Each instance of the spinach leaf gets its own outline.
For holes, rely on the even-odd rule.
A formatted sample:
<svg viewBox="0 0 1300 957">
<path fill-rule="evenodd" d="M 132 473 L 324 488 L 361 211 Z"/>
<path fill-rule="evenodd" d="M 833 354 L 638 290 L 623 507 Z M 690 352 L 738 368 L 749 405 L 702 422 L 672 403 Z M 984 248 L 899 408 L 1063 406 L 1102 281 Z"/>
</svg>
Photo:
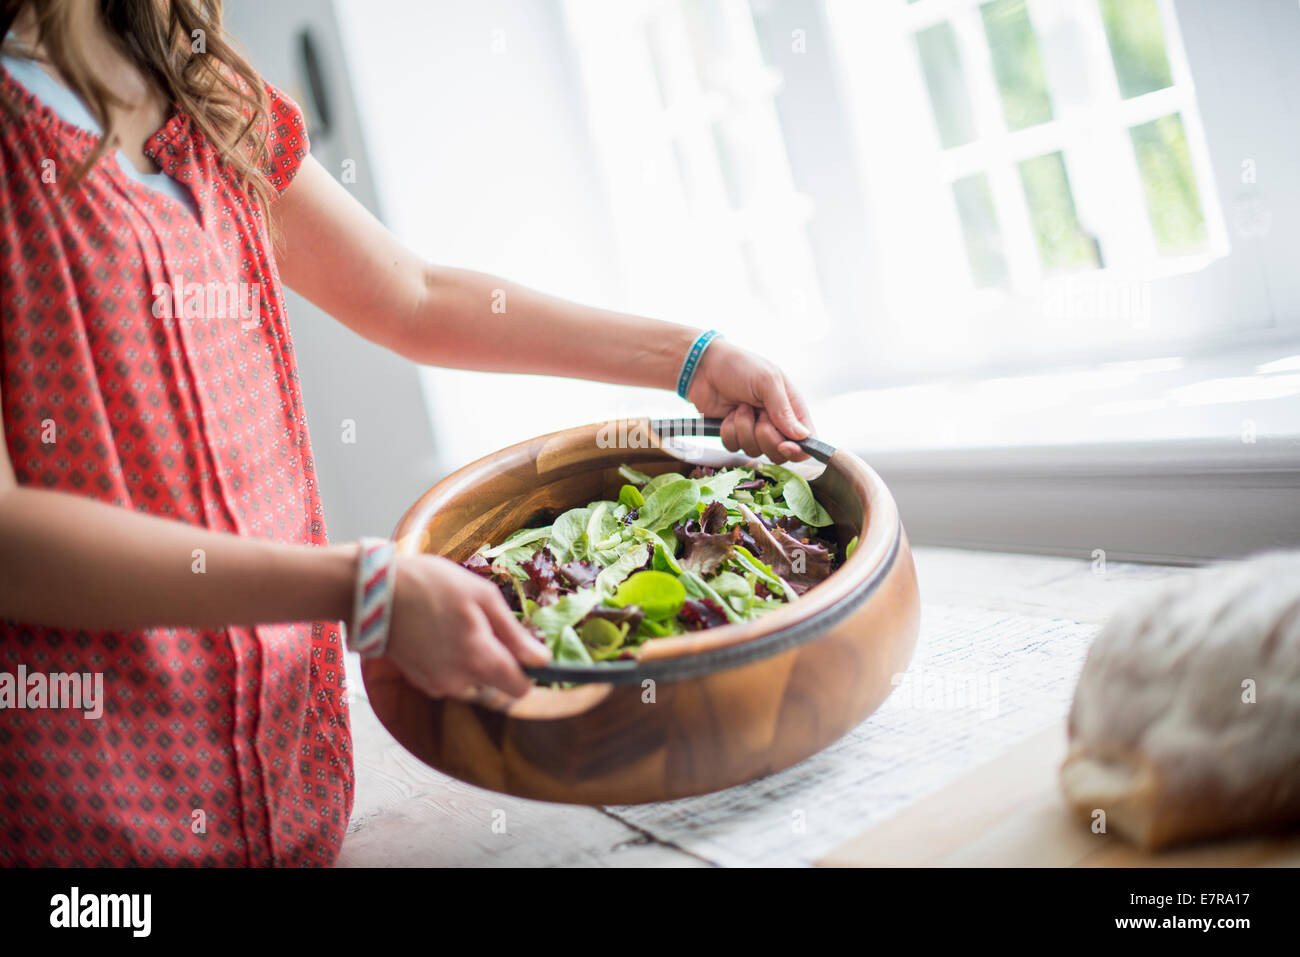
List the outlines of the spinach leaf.
<svg viewBox="0 0 1300 957">
<path fill-rule="evenodd" d="M 598 558 L 603 565 L 612 562 L 617 556 L 613 550 L 621 543 L 620 524 L 613 514 L 615 503 L 602 501 L 592 504 L 586 531 L 587 549 L 589 555 Z"/>
<path fill-rule="evenodd" d="M 734 572 L 724 571 L 717 574 L 709 583 L 718 594 L 728 597 L 740 597 L 745 598 L 753 596 L 753 588 L 744 578 Z"/>
<path fill-rule="evenodd" d="M 525 581 L 529 579 L 527 572 L 521 567 L 522 563 L 530 559 L 537 549 L 531 546 L 522 546 L 509 549 L 504 552 L 493 562 L 494 566 L 502 567 L 511 574 L 514 578 Z"/>
<path fill-rule="evenodd" d="M 645 500 L 639 489 L 635 486 L 630 484 L 626 484 L 621 487 L 618 500 L 620 504 L 627 506 L 629 508 L 639 508 L 645 504 Z"/>
<path fill-rule="evenodd" d="M 728 571 L 722 571 L 707 582 L 718 594 L 727 600 L 735 611 L 743 617 L 749 617 L 750 610 L 756 601 L 753 584 L 736 573 Z"/>
<path fill-rule="evenodd" d="M 558 643 L 565 628 L 570 628 L 587 615 L 600 599 L 600 593 L 595 589 L 585 589 L 564 595 L 551 604 L 538 607 L 531 617 L 530 622 L 544 637 L 553 654 L 558 657 Z"/>
<path fill-rule="evenodd" d="M 783 467 L 769 464 L 761 464 L 756 467 L 761 473 L 777 480 L 781 485 L 783 497 L 791 510 L 804 524 L 815 527 L 822 527 L 832 524 L 832 519 L 816 499 L 807 480 L 797 473 Z"/>
<path fill-rule="evenodd" d="M 597 618 L 589 618 L 583 623 L 580 633 L 581 641 L 595 660 L 607 660 L 620 654 L 628 629 L 628 625 L 617 626 L 607 619 Z"/>
<path fill-rule="evenodd" d="M 723 499 L 731 495 L 737 484 L 753 477 L 750 469 L 733 468 L 696 480 L 700 486 L 702 500 Z"/>
<path fill-rule="evenodd" d="M 638 635 L 645 638 L 667 637 L 679 633 L 683 630 L 675 618 L 660 622 L 645 617 L 640 624 L 638 631 Z"/>
<path fill-rule="evenodd" d="M 846 546 L 845 553 L 845 560 L 851 557 L 858 545 L 858 536 L 855 535 Z"/>
<path fill-rule="evenodd" d="M 561 514 L 552 525 L 549 545 L 557 563 L 560 564 L 586 556 L 585 536 L 591 509 L 586 507 L 572 509 Z"/>
<path fill-rule="evenodd" d="M 656 531 L 669 528 L 694 510 L 699 498 L 699 489 L 694 481 L 679 476 L 672 481 L 665 483 L 648 495 L 635 521 L 636 526 Z"/>
<path fill-rule="evenodd" d="M 620 584 L 634 571 L 644 565 L 650 554 L 648 547 L 644 545 L 632 544 L 627 548 L 597 576 L 595 583 L 595 591 L 602 597 L 613 594 Z M 629 602 L 618 602 L 623 605 Z"/>
<path fill-rule="evenodd" d="M 662 545 L 656 543 L 652 559 L 652 569 L 671 573 L 677 575 L 682 574 L 682 569 L 675 559 L 671 551 L 667 549 Z"/>
<path fill-rule="evenodd" d="M 551 526 L 520 529 L 512 534 L 497 546 L 480 550 L 480 554 L 487 559 L 492 559 L 502 555 L 511 549 L 543 540 L 551 535 Z"/>
<path fill-rule="evenodd" d="M 558 663 L 580 663 L 589 664 L 593 663 L 592 658 L 573 626 L 565 626 L 559 633 L 551 647 L 553 660 Z"/>
<path fill-rule="evenodd" d="M 744 546 L 736 545 L 733 551 L 733 560 L 745 570 L 755 574 L 770 586 L 775 586 L 790 600 L 796 597 L 796 592 L 773 573 L 772 569 L 747 550 Z"/>
<path fill-rule="evenodd" d="M 651 480 L 649 476 L 626 465 L 622 465 L 619 469 L 619 473 L 626 481 L 635 485 L 644 485 Z"/>
<path fill-rule="evenodd" d="M 638 572 L 626 580 L 613 595 L 613 601 L 620 605 L 636 605 L 644 609 L 647 619 L 662 620 L 673 618 L 682 607 L 687 594 L 681 580 L 668 573 L 650 570 Z"/>
<path fill-rule="evenodd" d="M 648 481 L 641 489 L 643 496 L 648 498 L 654 491 L 671 481 L 682 479 L 684 477 L 678 473 L 669 471 L 655 476 Z"/>
</svg>

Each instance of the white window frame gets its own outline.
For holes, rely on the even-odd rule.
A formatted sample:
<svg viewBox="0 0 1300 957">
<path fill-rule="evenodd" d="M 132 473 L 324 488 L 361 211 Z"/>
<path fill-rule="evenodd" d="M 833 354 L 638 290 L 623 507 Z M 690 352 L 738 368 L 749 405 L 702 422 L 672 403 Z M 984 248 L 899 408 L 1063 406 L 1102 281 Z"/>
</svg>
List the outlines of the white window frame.
<svg viewBox="0 0 1300 957">
<path fill-rule="evenodd" d="M 886 235 L 881 247 L 890 287 L 876 333 L 891 343 L 891 376 L 902 379 L 914 374 L 1158 354 L 1160 350 L 1202 346 L 1216 338 L 1299 334 L 1300 297 L 1261 276 L 1260 246 L 1271 260 L 1300 241 L 1300 230 L 1274 217 L 1268 235 L 1230 234 L 1218 196 L 1232 191 L 1239 167 L 1260 144 L 1224 140 L 1207 144 L 1194 77 L 1199 72 L 1185 51 L 1179 17 L 1209 18 L 1213 9 L 1201 3 L 1158 0 L 1174 86 L 1125 101 L 1120 96 L 1097 4 L 1067 4 L 1057 0 L 1027 0 L 1042 54 L 1055 116 L 1052 122 L 1012 133 L 1007 132 L 979 12 L 982 0 L 874 0 L 824 0 L 827 17 L 851 108 L 850 114 L 868 188 L 867 217 Z M 1158 257 L 1127 127 L 1179 111 L 1191 153 L 1208 232 L 1205 250 L 1193 256 Z M 1018 171 L 1005 161 L 1030 157 L 1062 150 L 1081 223 L 1090 230 L 1102 225 L 1106 268 L 1041 279 Z M 953 20 L 979 140 L 948 151 L 941 149 L 912 33 L 946 18 Z M 987 169 L 1010 274 L 1010 289 L 975 290 L 951 188 L 953 179 Z M 1084 68 L 1095 102 L 1081 103 L 1065 94 L 1062 71 Z M 1074 19 L 1081 50 L 1073 55 L 1060 47 L 1065 19 Z M 1232 84 L 1235 77 L 1207 62 L 1203 71 L 1216 84 Z M 1290 158 L 1274 175 L 1300 174 L 1300 164 Z M 897 223 L 922 223 L 897 241 Z M 936 276 L 935 263 L 950 265 L 952 272 Z M 1238 97 L 1258 97 L 1257 90 L 1236 89 Z M 1090 216 L 1091 211 L 1108 204 L 1110 215 Z"/>
<path fill-rule="evenodd" d="M 631 308 L 714 327 L 756 346 L 793 324 L 807 337 L 828 331 L 829 322 L 806 229 L 813 203 L 794 186 L 774 99 L 781 89 L 781 75 L 764 64 L 747 0 L 715 0 L 727 53 L 710 66 L 709 83 L 697 83 L 682 6 L 678 0 L 635 0 L 613 4 L 599 0 L 565 0 L 564 9 L 586 96 L 593 146 L 605 178 Z M 715 122 L 735 119 L 755 144 L 747 158 L 756 170 L 762 198 L 761 214 L 751 207 L 731 208 L 713 136 Z M 669 103 L 662 101 L 646 34 L 655 28 L 668 77 Z M 754 259 L 746 263 L 742 243 L 753 251 Z M 791 356 L 792 372 L 806 358 Z M 664 249 L 664 236 L 672 236 L 674 248 Z M 768 288 L 755 290 L 755 276 Z"/>
<path fill-rule="evenodd" d="M 1244 182 L 1241 165 L 1254 156 L 1271 184 L 1300 182 L 1300 159 L 1280 135 L 1264 143 L 1226 114 L 1268 99 L 1276 116 L 1286 101 L 1300 100 L 1300 83 L 1288 77 L 1279 91 L 1240 77 L 1206 51 L 1206 36 L 1232 29 L 1266 43 L 1267 29 L 1253 13 L 1237 15 L 1200 0 L 1159 0 L 1173 86 L 1121 101 L 1099 10 L 1055 0 L 1028 0 L 1055 111 L 1053 122 L 1008 133 L 980 22 L 979 0 L 809 0 L 781 16 L 824 19 L 826 43 L 807 52 L 831 60 L 837 88 L 817 92 L 844 98 L 851 149 L 824 162 L 861 178 L 861 213 L 869 238 L 831 236 L 834 262 L 827 262 L 825 233 L 815 260 L 805 230 L 825 209 L 795 188 L 784 151 L 772 150 L 762 214 L 689 207 L 679 165 L 684 162 L 712 198 L 724 194 L 708 126 L 728 109 L 728 97 L 754 104 L 769 138 L 781 135 L 772 97 L 782 95 L 784 112 L 816 113 L 823 103 L 791 101 L 780 72 L 763 64 L 747 0 L 719 0 L 732 49 L 714 77 L 728 93 L 679 87 L 668 109 L 660 101 L 644 33 L 648 18 L 677 19 L 670 55 L 682 64 L 691 55 L 682 42 L 680 0 L 566 0 L 563 7 L 583 82 L 595 153 L 603 174 L 631 308 L 717 327 L 760 348 L 795 329 L 802 348 L 790 350 L 791 373 L 828 388 L 979 370 L 1009 372 L 1024 367 L 1201 352 L 1239 343 L 1300 336 L 1300 285 L 1281 274 L 1300 242 L 1300 216 L 1286 215 L 1287 197 Z M 1206 223 L 1207 241 L 1194 255 L 1158 256 L 1128 127 L 1175 112 L 1182 118 Z M 1080 223 L 1102 242 L 1106 268 L 1041 278 L 1016 159 L 1062 150 Z M 969 146 L 940 149 L 912 33 L 947 16 L 953 16 L 982 138 Z M 1009 288 L 975 289 L 951 187 L 953 179 L 988 168 L 1010 276 Z M 738 243 L 755 237 L 766 252 L 757 267 L 779 292 L 755 296 Z M 1069 74 L 1086 74 L 1093 98 L 1071 94 Z M 819 279 L 834 276 L 835 311 L 828 315 Z M 855 253 L 864 261 L 860 279 L 844 272 Z M 1196 48 L 1185 48 L 1183 21 L 1192 25 Z M 1281 0 L 1251 0 L 1268 8 L 1273 22 Z M 1207 93 L 1215 130 L 1203 124 Z M 1264 228 L 1249 218 L 1263 206 Z M 918 224 L 899 238 L 898 222 Z M 799 97 L 817 95 L 804 83 Z M 1056 28 L 1074 18 L 1074 31 Z"/>
<path fill-rule="evenodd" d="M 978 133 L 972 142 L 940 152 L 940 180 L 947 185 L 970 174 L 988 173 L 1006 241 L 1012 288 L 1031 288 L 1039 282 L 1041 273 L 1023 190 L 1013 167 L 1021 161 L 1058 151 L 1064 154 L 1080 222 L 1098 237 L 1109 259 L 1140 268 L 1147 275 L 1169 275 L 1198 269 L 1229 252 L 1229 243 L 1209 164 L 1191 79 L 1176 22 L 1167 0 L 1158 1 L 1173 83 L 1168 87 L 1124 100 L 1121 96 L 1098 3 L 1028 0 L 1027 7 L 1048 76 L 1054 119 L 1016 131 L 1008 131 L 979 11 L 988 0 L 923 0 L 904 8 L 906 29 L 912 33 L 951 18 L 969 86 Z M 1207 238 L 1202 252 L 1164 257 L 1156 246 L 1128 129 L 1173 113 L 1181 114 L 1206 219 Z M 1095 97 L 1087 97 L 1063 75 L 1083 66 L 1084 87 L 1096 89 Z"/>
</svg>

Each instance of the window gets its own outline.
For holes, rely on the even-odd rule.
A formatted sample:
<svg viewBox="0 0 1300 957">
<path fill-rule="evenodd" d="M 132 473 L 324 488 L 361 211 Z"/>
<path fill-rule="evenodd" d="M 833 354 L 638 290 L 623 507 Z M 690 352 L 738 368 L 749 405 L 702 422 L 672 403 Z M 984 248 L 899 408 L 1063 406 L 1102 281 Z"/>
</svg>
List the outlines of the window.
<svg viewBox="0 0 1300 957">
<path fill-rule="evenodd" d="M 806 228 L 813 204 L 793 183 L 784 130 L 774 104 L 783 78 L 766 63 L 749 4 L 744 0 L 670 0 L 658 3 L 611 4 L 594 0 L 568 0 L 564 7 L 581 72 L 594 144 L 606 181 L 628 283 L 630 308 L 713 326 L 756 345 L 793 323 L 806 334 L 827 326 L 826 312 Z"/>
<path fill-rule="evenodd" d="M 695 319 L 759 341 L 795 327 L 828 388 L 843 383 L 826 368 L 863 360 L 890 376 L 1101 355 L 1125 359 L 1215 335 L 1277 326 L 1278 300 L 1260 281 L 1251 253 L 1234 256 L 1191 67 L 1172 0 L 644 0 L 626 5 L 570 0 L 564 6 L 588 101 L 590 128 L 612 202 L 634 307 Z M 860 205 L 863 238 L 849 220 Z"/>
<path fill-rule="evenodd" d="M 434 6 L 409 0 L 397 8 L 402 32 L 355 1 L 347 30 L 375 172 L 390 224 L 429 259 L 501 274 L 567 297 L 713 327 L 779 360 L 815 399 L 958 374 L 974 378 L 1170 357 L 1195 355 L 1300 335 L 1300 155 L 1290 117 L 1300 96 L 1300 2 L 1275 0 L 1232 3 L 1132 0 L 582 0 Z M 672 395 L 569 382 L 490 379 L 437 369 L 429 372 L 439 447 L 452 463 L 582 417 L 688 413 Z M 929 418 L 905 427 L 916 446 L 932 443 L 920 426 L 966 428 Z M 826 413 L 821 428 L 847 443 L 853 434 Z M 1007 418 L 1024 417 L 1019 399 L 1005 403 Z M 854 398 L 845 417 L 869 418 Z"/>
<path fill-rule="evenodd" d="M 1095 354 L 1123 359 L 1224 334 L 1271 328 L 1294 317 L 1260 278 L 1253 247 L 1236 256 L 1219 192 L 1259 143 L 1219 141 L 1220 168 L 1213 164 L 1192 67 L 1172 0 L 692 0 L 612 4 L 570 0 L 565 6 L 588 97 L 592 133 L 616 208 L 625 261 L 647 309 L 714 322 L 741 314 L 754 335 L 797 326 L 810 342 L 841 345 L 826 361 L 849 362 L 849 341 L 900 375 Z M 860 191 L 865 241 L 833 206 L 858 202 L 842 182 L 846 168 Z M 1257 95 L 1214 69 L 1214 103 Z M 1193 7 L 1186 12 L 1202 36 L 1225 12 Z M 852 132 L 850 150 L 835 141 L 835 125 Z M 668 268 L 679 296 L 661 287 Z M 840 176 L 838 193 L 818 188 Z M 1269 237 L 1275 258 L 1284 236 Z"/>
<path fill-rule="evenodd" d="M 990 0 L 951 4 L 920 0 L 909 13 L 911 31 L 944 159 L 943 176 L 951 185 L 976 288 L 1032 283 L 1044 276 L 1113 265 L 1140 266 L 1158 258 L 1228 251 L 1221 231 L 1211 236 L 1198 182 L 1197 167 L 1182 116 L 1196 112 L 1193 91 L 1176 81 L 1157 0 L 1095 0 L 1031 7 L 1027 0 Z M 1145 202 L 1139 206 L 1111 201 L 1109 190 L 1075 188 L 1075 181 L 1103 176 L 1139 182 Z M 1052 37 L 1058 81 L 1055 97 L 1039 34 Z M 1020 243 L 1004 241 L 1004 231 L 1021 233 Z M 1192 257 L 1187 266 L 1195 269 L 1204 259 Z"/>
<path fill-rule="evenodd" d="M 1250 155 L 1265 143 L 1282 145 L 1277 134 L 1243 136 L 1244 128 L 1224 112 L 1233 100 L 1258 118 L 1251 87 L 1214 57 L 1210 42 L 1243 33 L 1243 19 L 1200 5 L 1180 5 L 1200 40 L 1201 69 L 1193 70 L 1173 0 L 886 0 L 868 4 L 828 0 L 826 9 L 869 189 L 869 217 L 878 232 L 892 290 L 879 318 L 881 337 L 895 345 L 895 368 L 927 372 L 1058 359 L 1127 358 L 1244 332 L 1265 334 L 1293 321 L 1300 302 L 1288 291 L 1286 308 L 1276 308 L 1275 279 L 1259 279 L 1260 238 L 1265 238 L 1274 259 L 1295 236 L 1252 232 L 1239 223 L 1255 204 Z M 1208 139 L 1195 81 L 1203 73 L 1221 134 L 1215 143 Z M 1237 226 L 1237 249 L 1219 193 L 1226 182 Z M 1279 6 L 1268 13 L 1279 21 L 1294 13 Z M 1246 44 L 1232 43 L 1233 55 L 1245 56 Z"/>
</svg>

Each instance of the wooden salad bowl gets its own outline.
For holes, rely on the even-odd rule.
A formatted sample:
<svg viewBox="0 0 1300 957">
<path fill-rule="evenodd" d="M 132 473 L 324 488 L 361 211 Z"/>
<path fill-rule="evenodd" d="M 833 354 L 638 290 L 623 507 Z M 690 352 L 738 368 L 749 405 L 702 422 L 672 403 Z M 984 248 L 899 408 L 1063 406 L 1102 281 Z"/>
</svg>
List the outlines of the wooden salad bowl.
<svg viewBox="0 0 1300 957">
<path fill-rule="evenodd" d="M 474 697 L 431 699 L 410 685 L 391 662 L 381 657 L 362 662 L 364 681 L 374 713 L 401 744 L 427 765 L 480 787 L 532 799 L 580 804 L 632 804 L 679 798 L 727 788 L 786 768 L 822 750 L 862 721 L 880 705 L 910 661 L 919 627 L 919 597 L 912 557 L 892 496 L 874 471 L 852 454 L 809 439 L 804 448 L 827 466 L 811 486 L 832 517 L 841 544 L 858 535 L 858 545 L 847 561 L 798 600 L 759 619 L 645 643 L 638 660 L 529 670 L 540 681 L 570 683 L 568 688 L 537 687 L 518 700 L 488 689 Z M 623 463 L 651 475 L 692 465 L 736 464 L 736 456 L 692 446 L 683 436 L 717 436 L 718 420 L 635 420 L 578 427 L 529 440 L 480 459 L 440 481 L 408 510 L 395 532 L 400 552 L 436 553 L 458 561 L 547 515 L 599 499 L 617 498 Z"/>
</svg>

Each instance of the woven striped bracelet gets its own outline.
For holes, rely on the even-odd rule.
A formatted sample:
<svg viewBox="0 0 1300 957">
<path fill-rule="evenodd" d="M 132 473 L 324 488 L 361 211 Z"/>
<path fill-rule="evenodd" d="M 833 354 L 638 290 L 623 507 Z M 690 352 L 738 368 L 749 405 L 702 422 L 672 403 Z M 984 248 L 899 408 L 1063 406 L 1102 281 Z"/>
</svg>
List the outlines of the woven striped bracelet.
<svg viewBox="0 0 1300 957">
<path fill-rule="evenodd" d="M 705 351 L 714 339 L 720 337 L 720 333 L 715 330 L 710 329 L 701 334 L 694 342 L 686 357 L 679 375 L 677 386 L 677 394 L 684 399 L 688 399 L 688 391 L 696 371 Z"/>
<path fill-rule="evenodd" d="M 358 562 L 352 621 L 348 629 L 347 647 L 365 657 L 375 657 L 383 654 L 387 645 L 394 592 L 396 565 L 396 544 L 388 540 L 373 538 L 362 538 Z"/>
</svg>

